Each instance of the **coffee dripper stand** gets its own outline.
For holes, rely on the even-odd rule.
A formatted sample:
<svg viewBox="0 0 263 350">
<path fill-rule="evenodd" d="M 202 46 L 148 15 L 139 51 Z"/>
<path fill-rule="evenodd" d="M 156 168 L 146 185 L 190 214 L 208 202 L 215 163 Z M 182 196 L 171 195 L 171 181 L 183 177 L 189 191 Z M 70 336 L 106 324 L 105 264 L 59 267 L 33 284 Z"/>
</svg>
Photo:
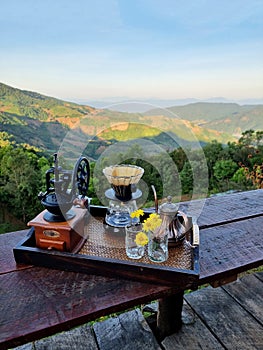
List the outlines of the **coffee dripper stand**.
<svg viewBox="0 0 263 350">
<path fill-rule="evenodd" d="M 142 194 L 141 190 L 137 189 L 135 185 L 130 185 L 130 191 L 125 188 L 125 193 L 130 192 L 130 197 L 117 195 L 113 188 L 111 188 L 105 191 L 105 197 L 109 200 L 109 204 L 106 213 L 104 226 L 105 226 L 106 231 L 117 234 L 119 233 L 121 234 L 125 232 L 125 226 L 131 223 L 135 224 L 139 222 L 138 218 L 131 219 L 130 214 L 131 213 L 138 209 L 136 201 L 141 198 Z"/>
<path fill-rule="evenodd" d="M 144 169 L 135 165 L 123 164 L 109 166 L 103 169 L 103 173 L 112 187 L 105 192 L 105 196 L 109 203 L 107 209 L 105 217 L 105 230 L 115 234 L 125 234 L 125 226 L 131 224 L 135 224 L 139 222 L 138 218 L 131 219 L 131 213 L 138 209 L 136 201 L 142 196 L 142 192 L 136 186 L 144 173 Z"/>
</svg>

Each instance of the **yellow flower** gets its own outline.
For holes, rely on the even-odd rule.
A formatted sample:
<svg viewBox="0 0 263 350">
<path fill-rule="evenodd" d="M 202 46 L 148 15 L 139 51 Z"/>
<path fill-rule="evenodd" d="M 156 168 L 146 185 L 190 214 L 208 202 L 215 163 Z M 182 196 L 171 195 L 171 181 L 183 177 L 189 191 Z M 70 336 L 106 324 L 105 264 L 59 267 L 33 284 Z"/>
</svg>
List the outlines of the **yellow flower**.
<svg viewBox="0 0 263 350">
<path fill-rule="evenodd" d="M 146 231 L 146 232 L 151 230 L 152 228 L 151 220 L 150 222 L 148 218 L 147 220 L 144 221 L 142 225 L 143 225 L 143 230 Z"/>
<path fill-rule="evenodd" d="M 148 219 L 144 220 L 143 225 L 143 230 L 147 232 L 148 231 L 154 231 L 161 226 L 162 220 L 159 214 L 155 213 L 151 213 L 153 214 L 150 214 Z"/>
<path fill-rule="evenodd" d="M 140 232 L 136 235 L 135 242 L 136 244 L 140 246 L 143 246 L 147 244 L 149 240 L 148 241 L 148 237 L 144 232 Z"/>
<path fill-rule="evenodd" d="M 151 213 L 149 216 L 149 219 L 154 220 L 160 218 L 159 214 L 155 213 Z"/>
<path fill-rule="evenodd" d="M 133 218 L 139 218 L 139 217 L 144 215 L 144 213 L 142 209 L 139 209 L 135 211 L 130 214 L 130 217 Z"/>
</svg>

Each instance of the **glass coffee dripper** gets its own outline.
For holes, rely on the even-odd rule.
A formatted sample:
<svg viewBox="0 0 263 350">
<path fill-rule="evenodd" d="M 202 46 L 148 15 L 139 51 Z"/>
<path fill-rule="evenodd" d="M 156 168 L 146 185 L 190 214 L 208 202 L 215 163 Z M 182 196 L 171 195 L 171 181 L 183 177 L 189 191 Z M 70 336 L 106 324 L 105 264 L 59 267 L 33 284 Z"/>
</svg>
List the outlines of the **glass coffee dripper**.
<svg viewBox="0 0 263 350">
<path fill-rule="evenodd" d="M 123 228 L 131 222 L 130 213 L 137 210 L 136 200 L 142 196 L 142 192 L 136 187 L 144 172 L 143 168 L 133 165 L 120 164 L 107 167 L 103 169 L 103 173 L 107 179 L 112 188 L 106 190 L 105 195 L 109 202 L 107 213 L 105 218 L 105 222 L 109 225 L 114 227 Z M 133 219 L 135 224 L 135 221 L 139 219 Z"/>
</svg>

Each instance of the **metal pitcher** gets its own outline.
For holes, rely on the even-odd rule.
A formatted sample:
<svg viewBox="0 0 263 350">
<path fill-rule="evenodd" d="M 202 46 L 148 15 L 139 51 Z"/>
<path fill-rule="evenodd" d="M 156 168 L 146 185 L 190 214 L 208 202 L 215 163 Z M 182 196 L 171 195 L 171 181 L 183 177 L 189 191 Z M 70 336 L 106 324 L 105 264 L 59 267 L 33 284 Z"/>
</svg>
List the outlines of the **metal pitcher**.
<svg viewBox="0 0 263 350">
<path fill-rule="evenodd" d="M 164 225 L 168 231 L 168 241 L 170 246 L 178 244 L 184 240 L 186 232 L 189 230 L 189 220 L 186 214 L 178 210 L 178 204 L 172 203 L 172 197 L 168 195 L 166 202 L 161 205 L 159 209 L 159 213 L 163 221 L 162 225 Z"/>
</svg>

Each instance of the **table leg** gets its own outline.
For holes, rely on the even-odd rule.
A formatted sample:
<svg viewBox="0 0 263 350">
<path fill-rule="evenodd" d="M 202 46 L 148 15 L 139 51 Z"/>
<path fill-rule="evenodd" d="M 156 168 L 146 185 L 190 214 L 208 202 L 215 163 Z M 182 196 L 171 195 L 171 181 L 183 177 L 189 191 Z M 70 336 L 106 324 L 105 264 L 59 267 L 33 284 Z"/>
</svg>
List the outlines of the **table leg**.
<svg viewBox="0 0 263 350">
<path fill-rule="evenodd" d="M 182 312 L 183 302 L 184 291 L 182 291 L 170 296 L 164 298 L 159 300 L 159 307 L 157 315 L 157 330 L 159 338 L 162 339 L 172 334 L 180 329 L 182 325 L 182 321 L 181 316 Z"/>
</svg>

